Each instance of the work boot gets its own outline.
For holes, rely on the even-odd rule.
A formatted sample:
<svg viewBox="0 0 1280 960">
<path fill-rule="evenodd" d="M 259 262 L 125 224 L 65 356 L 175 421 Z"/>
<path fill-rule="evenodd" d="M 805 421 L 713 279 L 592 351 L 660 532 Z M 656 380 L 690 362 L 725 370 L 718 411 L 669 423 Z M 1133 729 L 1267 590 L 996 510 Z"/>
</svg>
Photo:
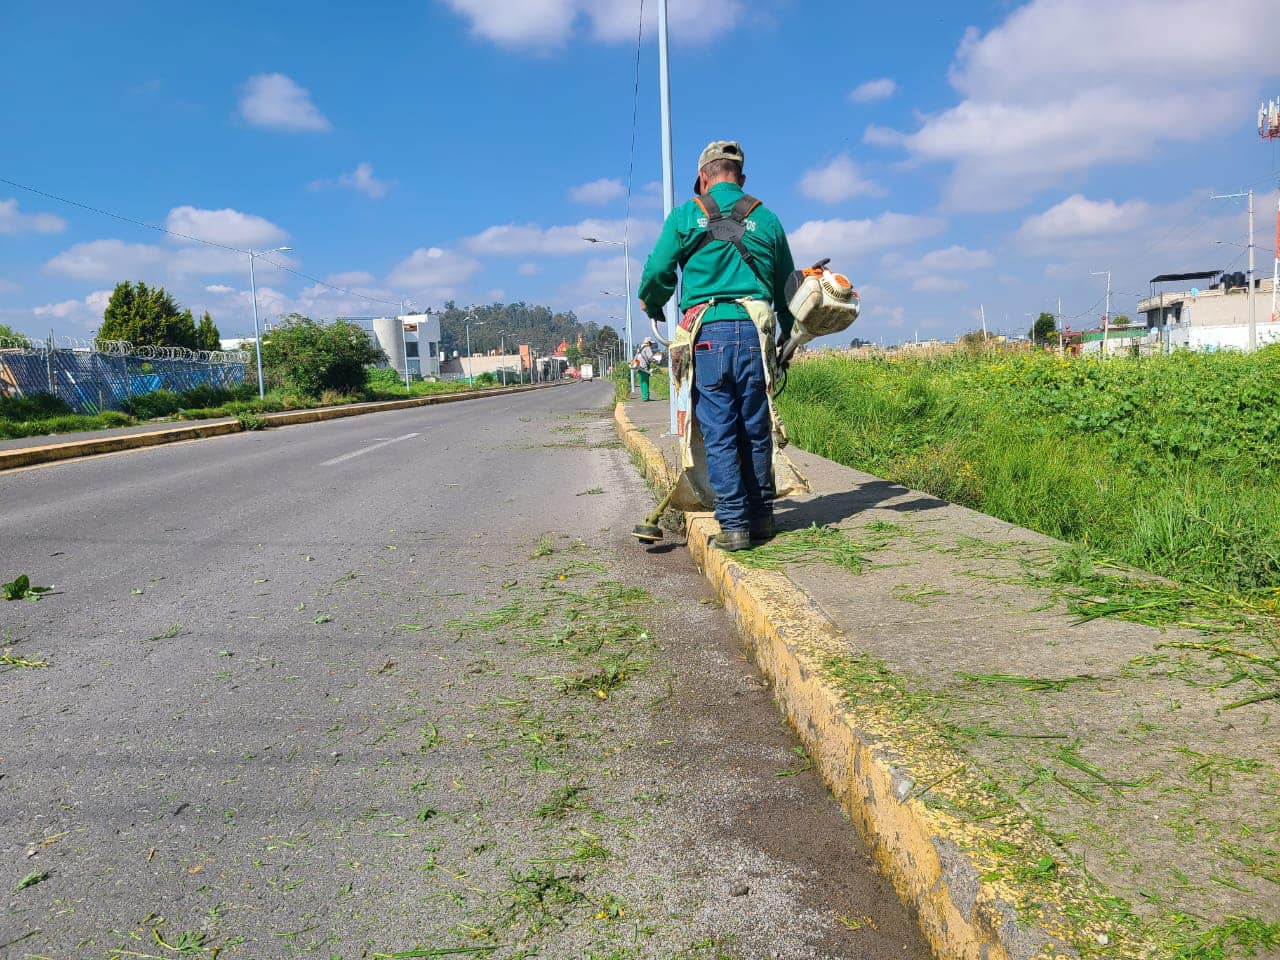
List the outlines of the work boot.
<svg viewBox="0 0 1280 960">
<path fill-rule="evenodd" d="M 751 548 L 751 535 L 749 530 L 723 530 L 714 538 L 714 546 L 728 552 L 733 552 Z"/>
<path fill-rule="evenodd" d="M 750 527 L 750 541 L 752 545 L 762 544 L 775 538 L 777 534 L 775 518 L 771 515 L 752 520 Z"/>
</svg>

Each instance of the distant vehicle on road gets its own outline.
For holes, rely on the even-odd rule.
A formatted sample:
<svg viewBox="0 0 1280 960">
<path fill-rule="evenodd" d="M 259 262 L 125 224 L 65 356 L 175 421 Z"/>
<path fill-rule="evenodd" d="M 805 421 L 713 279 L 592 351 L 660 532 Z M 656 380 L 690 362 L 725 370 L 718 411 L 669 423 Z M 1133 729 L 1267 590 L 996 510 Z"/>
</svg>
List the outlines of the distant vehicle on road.
<svg viewBox="0 0 1280 960">
<path fill-rule="evenodd" d="M 585 363 L 580 365 L 580 378 L 585 381 L 589 381 L 594 379 L 594 369 L 592 364 Z"/>
</svg>

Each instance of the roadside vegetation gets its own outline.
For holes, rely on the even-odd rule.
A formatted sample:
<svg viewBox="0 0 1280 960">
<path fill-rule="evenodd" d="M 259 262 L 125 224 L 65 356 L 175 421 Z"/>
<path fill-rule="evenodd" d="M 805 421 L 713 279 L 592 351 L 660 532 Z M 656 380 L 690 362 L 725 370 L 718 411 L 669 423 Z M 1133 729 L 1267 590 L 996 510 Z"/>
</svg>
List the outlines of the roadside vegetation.
<svg viewBox="0 0 1280 960">
<path fill-rule="evenodd" d="M 1272 347 L 1252 355 L 1188 353 L 1146 358 L 1083 359 L 1039 353 L 888 358 L 815 357 L 795 365 L 780 403 L 792 439 L 801 447 L 850 466 L 1076 544 L 1116 561 L 1235 595 L 1275 595 L 1280 588 L 1280 392 L 1280 348 Z"/>
<path fill-rule="evenodd" d="M 469 387 L 466 381 L 435 382 L 415 381 L 407 390 L 397 371 L 372 368 L 366 371 L 364 388 L 349 393 L 327 389 L 314 396 L 281 388 L 273 388 L 260 400 L 254 383 L 242 383 L 226 389 L 204 385 L 182 392 L 160 390 L 135 396 L 128 401 L 125 411 L 105 411 L 95 414 L 78 414 L 64 401 L 47 393 L 28 397 L 0 397 L 0 439 L 96 430 L 160 420 L 195 420 L 227 417 L 252 418 L 268 413 L 360 402 L 401 399 L 467 391 Z M 497 385 L 491 378 L 476 377 L 476 389 Z"/>
<path fill-rule="evenodd" d="M 631 397 L 629 378 L 629 367 L 619 364 L 614 366 L 612 376 L 615 386 L 615 402 L 626 402 L 631 399 L 639 399 L 639 388 L 638 381 L 635 396 Z M 667 369 L 663 368 L 652 372 L 650 376 L 650 397 L 654 400 L 668 400 L 670 395 Z"/>
</svg>

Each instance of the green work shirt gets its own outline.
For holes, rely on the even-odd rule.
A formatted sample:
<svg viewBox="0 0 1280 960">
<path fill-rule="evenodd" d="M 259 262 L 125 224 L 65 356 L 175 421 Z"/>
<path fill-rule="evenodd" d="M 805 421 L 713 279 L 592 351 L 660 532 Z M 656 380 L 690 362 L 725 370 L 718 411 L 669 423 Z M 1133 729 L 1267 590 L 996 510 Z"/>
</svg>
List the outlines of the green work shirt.
<svg viewBox="0 0 1280 960">
<path fill-rule="evenodd" d="M 783 227 L 774 213 L 761 204 L 745 220 L 744 244 L 753 255 L 760 274 L 769 280 L 764 284 L 732 243 L 713 241 L 694 254 L 684 266 L 680 304 L 681 311 L 713 299 L 718 301 L 703 314 L 703 323 L 749 318 L 745 309 L 734 300 L 747 298 L 767 300 L 774 305 L 781 329 L 780 340 L 789 336 L 793 321 L 785 295 L 785 283 L 795 267 Z M 658 240 L 645 265 L 638 293 L 649 316 L 662 320 L 662 308 L 676 290 L 677 268 L 705 232 L 706 216 L 694 200 L 675 208 L 666 220 Z M 726 215 L 745 192 L 732 181 L 713 184 L 708 192 Z"/>
</svg>

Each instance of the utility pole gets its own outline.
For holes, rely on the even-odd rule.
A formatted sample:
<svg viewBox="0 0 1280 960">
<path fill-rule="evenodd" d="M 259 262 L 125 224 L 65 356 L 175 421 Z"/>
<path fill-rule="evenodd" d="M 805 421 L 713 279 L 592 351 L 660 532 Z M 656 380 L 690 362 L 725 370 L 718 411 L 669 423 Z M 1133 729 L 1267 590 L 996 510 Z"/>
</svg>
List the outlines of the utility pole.
<svg viewBox="0 0 1280 960">
<path fill-rule="evenodd" d="M 1257 336 L 1255 306 L 1254 219 L 1254 190 L 1250 190 L 1227 195 L 1214 195 L 1209 199 L 1236 199 L 1247 198 L 1248 202 L 1248 287 L 1247 291 L 1249 320 L 1247 349 L 1251 352 L 1255 350 L 1257 345 Z"/>
<path fill-rule="evenodd" d="M 980 312 L 983 342 L 985 346 L 988 338 L 985 317 L 985 312 L 984 305 L 980 304 Z"/>
<path fill-rule="evenodd" d="M 1277 207 L 1277 226 L 1274 264 L 1273 269 L 1273 286 L 1271 319 L 1273 323 L 1280 321 L 1280 314 L 1278 314 L 1278 302 L 1277 295 L 1280 291 L 1280 196 L 1278 196 Z"/>
<path fill-rule="evenodd" d="M 664 217 L 669 217 L 675 206 L 670 88 L 668 21 L 668 0 L 658 0 L 659 71 Z M 678 434 L 677 409 L 677 395 L 673 364 L 670 357 L 670 346 L 668 346 L 669 406 L 669 428 L 671 436 Z M 664 309 L 668 336 L 673 340 L 678 321 L 678 304 L 674 296 Z M 627 290 L 628 300 L 632 294 Z"/>
<path fill-rule="evenodd" d="M 401 304 L 401 315 L 399 322 L 402 338 L 402 351 L 404 366 L 404 381 L 407 392 L 410 388 L 410 379 L 408 363 L 407 344 L 407 338 L 405 326 L 405 318 L 407 315 L 407 301 L 402 299 Z"/>
<path fill-rule="evenodd" d="M 1110 270 L 1090 272 L 1092 276 L 1106 276 L 1106 303 L 1104 315 L 1102 349 L 1102 354 L 1105 356 L 1108 351 L 1109 319 L 1110 319 L 1112 283 L 1112 275 Z"/>
<path fill-rule="evenodd" d="M 1249 321 L 1248 350 L 1253 353 L 1257 348 L 1256 293 L 1255 269 L 1254 216 L 1254 192 L 1251 188 L 1248 192 L 1248 210 L 1249 222 L 1248 245 L 1248 301 Z"/>
</svg>

